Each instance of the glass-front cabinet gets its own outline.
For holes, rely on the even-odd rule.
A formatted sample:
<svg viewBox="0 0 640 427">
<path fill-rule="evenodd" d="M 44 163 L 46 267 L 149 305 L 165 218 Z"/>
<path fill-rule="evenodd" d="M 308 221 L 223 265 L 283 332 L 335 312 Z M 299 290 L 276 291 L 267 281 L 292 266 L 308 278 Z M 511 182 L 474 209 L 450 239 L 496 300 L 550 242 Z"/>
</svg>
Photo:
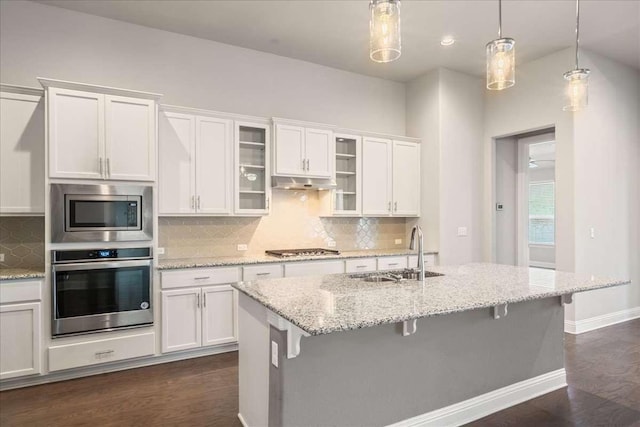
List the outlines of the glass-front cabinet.
<svg viewBox="0 0 640 427">
<path fill-rule="evenodd" d="M 361 137 L 353 135 L 343 134 L 334 134 L 336 147 L 335 152 L 336 160 L 335 165 L 336 181 L 337 187 L 334 191 L 333 202 L 333 215 L 340 216 L 358 216 L 362 213 L 361 204 L 361 164 L 362 160 L 361 155 Z"/>
<path fill-rule="evenodd" d="M 235 161 L 236 165 L 235 180 L 235 213 L 242 215 L 263 215 L 269 213 L 270 189 L 269 152 L 270 136 L 269 132 L 270 128 L 268 123 L 239 122 L 235 121 Z"/>
</svg>

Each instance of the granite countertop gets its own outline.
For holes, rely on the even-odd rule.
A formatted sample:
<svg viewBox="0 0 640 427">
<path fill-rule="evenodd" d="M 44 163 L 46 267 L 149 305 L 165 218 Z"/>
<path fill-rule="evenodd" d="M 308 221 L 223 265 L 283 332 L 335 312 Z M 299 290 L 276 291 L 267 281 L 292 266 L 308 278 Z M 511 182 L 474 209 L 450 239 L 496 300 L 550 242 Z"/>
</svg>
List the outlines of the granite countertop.
<svg viewBox="0 0 640 427">
<path fill-rule="evenodd" d="M 165 270 L 190 268 L 213 267 L 256 264 L 310 261 L 372 257 L 399 256 L 413 255 L 417 252 L 407 249 L 382 249 L 374 250 L 344 251 L 337 255 L 315 256 L 288 258 L 281 258 L 267 255 L 240 257 L 223 257 L 201 258 L 168 259 L 158 260 L 158 270 Z M 437 254 L 437 251 L 425 251 L 424 254 Z"/>
<path fill-rule="evenodd" d="M 426 317 L 491 307 L 507 303 L 514 303 L 626 284 L 629 280 L 616 280 L 541 269 L 482 263 L 457 266 L 428 267 L 430 271 L 445 275 L 426 278 L 424 282 L 414 281 L 374 283 L 352 278 L 347 274 L 259 280 L 234 284 L 234 287 L 311 335 L 319 335 Z"/>
<path fill-rule="evenodd" d="M 40 268 L 0 268 L 0 280 L 15 280 L 20 279 L 41 278 L 45 277 L 44 267 Z"/>
</svg>

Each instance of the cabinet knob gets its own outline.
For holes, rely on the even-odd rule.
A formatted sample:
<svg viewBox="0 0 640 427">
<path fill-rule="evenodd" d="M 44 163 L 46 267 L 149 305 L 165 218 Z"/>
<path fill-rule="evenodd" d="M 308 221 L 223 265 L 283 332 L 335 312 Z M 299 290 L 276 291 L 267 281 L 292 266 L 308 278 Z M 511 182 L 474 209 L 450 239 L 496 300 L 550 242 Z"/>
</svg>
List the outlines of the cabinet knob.
<svg viewBox="0 0 640 427">
<path fill-rule="evenodd" d="M 396 202 L 398 201 L 394 202 L 394 211 L 397 212 L 398 208 L 398 202 Z"/>
</svg>

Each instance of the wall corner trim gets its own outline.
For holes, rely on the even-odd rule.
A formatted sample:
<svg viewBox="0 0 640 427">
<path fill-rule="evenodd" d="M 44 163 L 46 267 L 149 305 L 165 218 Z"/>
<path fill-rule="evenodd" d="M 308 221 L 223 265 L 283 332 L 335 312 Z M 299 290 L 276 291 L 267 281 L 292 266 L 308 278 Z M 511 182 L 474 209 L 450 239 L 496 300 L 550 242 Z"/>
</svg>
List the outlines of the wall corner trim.
<svg viewBox="0 0 640 427">
<path fill-rule="evenodd" d="M 539 396 L 567 386 L 565 368 L 540 375 L 472 398 L 449 406 L 389 425 L 388 427 L 425 427 L 449 425 L 462 425 Z"/>
<path fill-rule="evenodd" d="M 635 319 L 640 318 L 640 307 L 635 307 L 633 308 L 627 309 L 585 319 L 576 321 L 565 320 L 565 333 L 578 334 L 591 331 Z"/>
</svg>

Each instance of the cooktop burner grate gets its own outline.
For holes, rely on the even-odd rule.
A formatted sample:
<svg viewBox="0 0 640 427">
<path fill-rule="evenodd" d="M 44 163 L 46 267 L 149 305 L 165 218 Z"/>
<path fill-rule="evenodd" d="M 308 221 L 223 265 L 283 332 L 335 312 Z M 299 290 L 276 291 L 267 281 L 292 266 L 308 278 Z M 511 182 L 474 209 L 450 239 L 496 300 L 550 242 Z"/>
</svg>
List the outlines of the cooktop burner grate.
<svg viewBox="0 0 640 427">
<path fill-rule="evenodd" d="M 265 251 L 266 254 L 282 258 L 303 257 L 315 256 L 338 255 L 341 253 L 337 250 L 335 250 L 320 248 L 308 248 L 304 249 L 295 249 L 273 250 L 269 250 Z"/>
</svg>

